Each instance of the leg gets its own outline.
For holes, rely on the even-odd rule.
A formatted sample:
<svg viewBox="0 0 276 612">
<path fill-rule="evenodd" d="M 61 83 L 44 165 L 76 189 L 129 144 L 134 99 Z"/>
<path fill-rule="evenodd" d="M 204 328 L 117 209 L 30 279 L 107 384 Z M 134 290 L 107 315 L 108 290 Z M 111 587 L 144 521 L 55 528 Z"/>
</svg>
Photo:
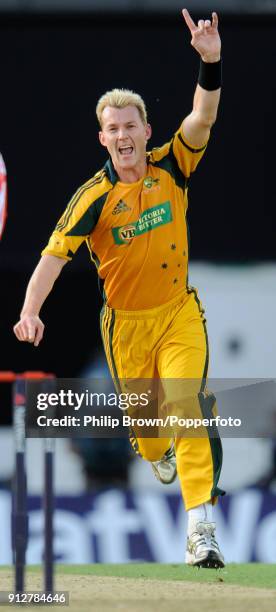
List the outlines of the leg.
<svg viewBox="0 0 276 612">
<path fill-rule="evenodd" d="M 195 416 L 206 416 L 206 410 L 213 410 L 209 400 L 204 394 L 208 369 L 209 354 L 207 334 L 203 313 L 196 295 L 191 293 L 181 309 L 175 315 L 172 324 L 164 338 L 157 354 L 157 366 L 160 377 L 163 381 L 167 396 L 166 401 L 171 406 L 171 412 L 178 411 L 183 403 L 181 379 L 188 379 L 189 394 L 194 397 L 189 402 L 189 413 L 192 407 Z M 195 506 L 210 501 L 215 502 L 216 497 L 223 492 L 218 489 L 217 485 L 222 463 L 222 450 L 219 438 L 211 438 L 207 429 L 202 437 L 177 437 L 176 444 L 177 467 L 184 501 L 187 510 Z M 183 384 L 184 391 L 186 383 Z"/>
<path fill-rule="evenodd" d="M 189 298 L 180 311 L 175 314 L 172 325 L 159 350 L 157 357 L 158 370 L 164 386 L 165 396 L 165 403 L 169 408 L 171 414 L 180 414 L 183 418 L 187 409 L 189 417 L 209 417 L 213 415 L 214 403 L 214 396 L 207 394 L 205 390 L 209 356 L 207 335 L 204 318 L 196 294 L 190 294 Z M 224 560 L 215 538 L 215 525 L 212 521 L 212 504 L 216 501 L 217 495 L 225 493 L 217 487 L 222 462 L 222 451 L 220 439 L 211 437 L 208 428 L 202 428 L 201 437 L 176 437 L 176 447 L 177 467 L 184 503 L 188 512 L 188 534 L 186 560 L 189 564 L 206 567 L 224 567 Z"/>
<path fill-rule="evenodd" d="M 122 317 L 113 310 L 105 306 L 102 311 L 101 318 L 101 332 L 109 369 L 118 393 L 122 391 L 128 391 L 130 384 L 133 391 L 141 386 L 140 392 L 145 391 L 157 375 L 155 364 L 155 357 L 156 351 L 154 346 L 155 340 L 153 320 L 129 318 Z M 165 453 L 171 445 L 171 439 L 158 438 L 158 430 L 155 437 L 139 436 L 139 431 L 134 428 L 130 434 L 130 441 L 136 453 L 140 455 L 147 461 L 154 462 L 161 460 Z"/>
</svg>

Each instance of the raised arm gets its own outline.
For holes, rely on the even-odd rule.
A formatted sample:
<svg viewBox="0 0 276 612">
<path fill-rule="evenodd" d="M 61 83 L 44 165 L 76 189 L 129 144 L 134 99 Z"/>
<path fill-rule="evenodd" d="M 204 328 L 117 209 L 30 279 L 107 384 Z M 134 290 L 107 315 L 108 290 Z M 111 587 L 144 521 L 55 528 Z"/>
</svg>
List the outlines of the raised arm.
<svg viewBox="0 0 276 612">
<path fill-rule="evenodd" d="M 209 20 L 199 20 L 197 25 L 195 24 L 187 10 L 183 9 L 182 13 L 186 23 L 192 35 L 191 44 L 200 55 L 200 66 L 199 83 L 196 88 L 193 104 L 193 111 L 183 120 L 182 129 L 184 138 L 192 145 L 196 147 L 203 146 L 207 141 L 210 134 L 210 130 L 216 119 L 218 106 L 220 97 L 220 79 L 221 67 L 220 63 L 221 53 L 221 42 L 218 30 L 218 17 L 216 13 L 212 13 L 212 22 Z"/>
<path fill-rule="evenodd" d="M 33 343 L 37 347 L 43 337 L 44 329 L 44 325 L 39 317 L 40 310 L 44 302 L 51 291 L 54 284 L 67 260 L 51 255 L 44 255 L 35 269 L 27 288 L 24 304 L 21 312 L 20 319 L 13 329 L 18 340 Z"/>
</svg>

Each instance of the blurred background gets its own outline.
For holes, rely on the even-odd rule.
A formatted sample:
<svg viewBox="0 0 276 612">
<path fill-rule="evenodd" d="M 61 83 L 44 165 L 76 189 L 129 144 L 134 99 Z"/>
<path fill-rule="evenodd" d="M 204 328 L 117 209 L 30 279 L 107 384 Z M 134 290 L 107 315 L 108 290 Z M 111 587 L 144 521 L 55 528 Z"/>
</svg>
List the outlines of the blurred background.
<svg viewBox="0 0 276 612">
<path fill-rule="evenodd" d="M 99 329 L 101 298 L 86 247 L 81 248 L 73 262 L 65 268 L 41 315 L 46 327 L 45 337 L 39 349 L 16 341 L 11 329 L 18 318 L 28 280 L 51 233 L 73 192 L 105 163 L 105 154 L 98 142 L 95 106 L 100 94 L 116 86 L 137 90 L 145 99 L 153 132 L 151 144 L 156 147 L 169 139 L 191 107 L 198 71 L 198 56 L 190 46 L 190 35 L 181 16 L 182 3 L 175 0 L 51 0 L 0 0 L 1 114 L 0 149 L 8 170 L 9 209 L 6 228 L 0 246 L 1 299 L 0 334 L 0 370 L 45 370 L 60 377 L 107 376 Z M 219 114 L 206 154 L 190 184 L 189 220 L 191 235 L 190 282 L 199 288 L 200 297 L 206 307 L 211 354 L 210 376 L 229 378 L 266 378 L 275 377 L 276 328 L 275 177 L 274 162 L 275 118 L 276 0 L 194 0 L 186 4 L 194 19 L 208 18 L 212 10 L 218 11 L 223 45 L 223 93 Z M 67 441 L 56 441 L 56 514 L 55 551 L 60 562 L 123 562 L 142 560 L 177 563 L 184 560 L 186 518 L 176 482 L 167 489 L 154 480 L 149 464 L 134 457 L 124 440 Z M 228 439 L 224 441 L 225 458 L 221 486 L 229 492 L 216 510 L 220 542 L 227 561 L 251 561 L 276 562 L 276 444 L 273 430 L 270 439 Z M 12 404 L 10 384 L 0 384 L 0 564 L 11 563 L 10 532 L 10 482 L 13 470 Z M 28 467 L 30 522 L 29 563 L 40 563 L 43 525 L 39 497 L 42 485 L 42 452 L 40 440 L 28 441 Z"/>
</svg>

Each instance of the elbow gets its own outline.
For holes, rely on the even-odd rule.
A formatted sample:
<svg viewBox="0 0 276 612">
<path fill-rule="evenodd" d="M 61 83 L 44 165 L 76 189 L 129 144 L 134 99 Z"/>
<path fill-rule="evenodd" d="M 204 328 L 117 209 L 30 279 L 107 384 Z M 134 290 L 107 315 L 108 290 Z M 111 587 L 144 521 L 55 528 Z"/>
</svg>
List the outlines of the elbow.
<svg viewBox="0 0 276 612">
<path fill-rule="evenodd" d="M 200 118 L 199 120 L 202 127 L 202 128 L 207 129 L 211 129 L 215 122 L 217 117 L 217 113 L 216 113 L 212 112 L 214 113 L 203 114 Z"/>
<path fill-rule="evenodd" d="M 201 129 L 210 130 L 214 124 L 216 120 L 217 116 L 217 109 L 211 109 L 213 110 L 198 111 L 196 112 L 196 116 L 195 118 L 198 125 Z"/>
</svg>

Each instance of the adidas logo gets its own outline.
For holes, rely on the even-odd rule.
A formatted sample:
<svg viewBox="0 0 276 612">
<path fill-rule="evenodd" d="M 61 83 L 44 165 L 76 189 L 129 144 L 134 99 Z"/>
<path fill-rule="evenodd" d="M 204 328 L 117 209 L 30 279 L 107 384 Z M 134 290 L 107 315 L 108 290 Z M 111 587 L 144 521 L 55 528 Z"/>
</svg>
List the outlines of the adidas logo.
<svg viewBox="0 0 276 612">
<path fill-rule="evenodd" d="M 131 210 L 131 209 L 121 198 L 120 200 L 116 205 L 112 212 L 113 215 L 119 214 L 119 213 Z"/>
</svg>

